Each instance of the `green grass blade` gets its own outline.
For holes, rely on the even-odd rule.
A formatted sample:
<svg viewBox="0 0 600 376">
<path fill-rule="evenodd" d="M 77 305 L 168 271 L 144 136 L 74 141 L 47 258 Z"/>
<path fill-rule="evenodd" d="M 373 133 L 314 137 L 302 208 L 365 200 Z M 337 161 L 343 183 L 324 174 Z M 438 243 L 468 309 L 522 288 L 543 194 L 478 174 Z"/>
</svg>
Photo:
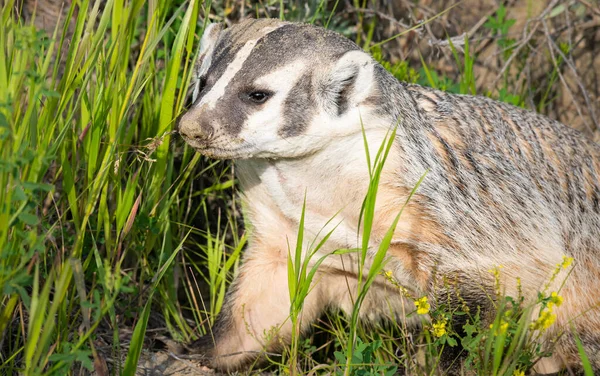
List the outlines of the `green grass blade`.
<svg viewBox="0 0 600 376">
<path fill-rule="evenodd" d="M 577 346 L 580 358 L 581 359 L 584 372 L 585 376 L 593 376 L 594 372 L 592 366 L 584 348 L 580 339 L 576 332 L 573 329 L 573 336 Z"/>
<path fill-rule="evenodd" d="M 159 283 L 183 246 L 183 243 L 187 237 L 186 235 L 179 247 L 173 252 L 163 265 L 157 274 L 153 279 L 147 302 L 144 307 L 141 315 L 132 335 L 130 346 L 122 375 L 127 376 L 135 376 L 139 359 L 144 342 L 144 338 L 153 300 L 154 293 L 157 289 Z"/>
</svg>

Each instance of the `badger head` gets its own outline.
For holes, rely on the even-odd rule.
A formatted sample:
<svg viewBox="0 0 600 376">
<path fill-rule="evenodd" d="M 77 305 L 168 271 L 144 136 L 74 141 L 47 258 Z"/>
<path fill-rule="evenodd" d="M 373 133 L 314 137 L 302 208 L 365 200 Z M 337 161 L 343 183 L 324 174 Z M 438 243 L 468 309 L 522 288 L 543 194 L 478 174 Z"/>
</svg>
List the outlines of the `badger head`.
<svg viewBox="0 0 600 376">
<path fill-rule="evenodd" d="M 336 33 L 315 26 L 264 19 L 244 21 L 224 31 L 220 24 L 210 24 L 202 37 L 193 93 L 193 105 L 180 120 L 179 131 L 187 143 L 203 154 L 218 158 L 292 158 L 310 154 L 343 137 L 361 132 L 362 127 L 373 123 L 373 95 L 376 90 L 374 74 L 375 61 L 351 41 Z"/>
</svg>

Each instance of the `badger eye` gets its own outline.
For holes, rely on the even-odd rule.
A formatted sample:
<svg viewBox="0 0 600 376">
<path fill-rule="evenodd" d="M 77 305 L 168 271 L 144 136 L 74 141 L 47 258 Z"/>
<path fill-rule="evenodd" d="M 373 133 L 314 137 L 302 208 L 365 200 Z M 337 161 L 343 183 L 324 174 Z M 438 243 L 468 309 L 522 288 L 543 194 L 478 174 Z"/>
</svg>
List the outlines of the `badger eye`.
<svg viewBox="0 0 600 376">
<path fill-rule="evenodd" d="M 261 104 L 265 102 L 269 97 L 269 93 L 264 92 L 260 91 L 255 91 L 248 94 L 248 99 L 253 102 L 257 104 Z"/>
</svg>

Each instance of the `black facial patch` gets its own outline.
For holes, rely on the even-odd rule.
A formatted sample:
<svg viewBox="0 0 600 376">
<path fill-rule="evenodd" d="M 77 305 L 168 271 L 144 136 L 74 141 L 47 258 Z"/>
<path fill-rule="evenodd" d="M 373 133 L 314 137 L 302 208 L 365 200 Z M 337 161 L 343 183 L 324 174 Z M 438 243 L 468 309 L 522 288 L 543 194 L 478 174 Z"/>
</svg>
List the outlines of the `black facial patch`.
<svg viewBox="0 0 600 376">
<path fill-rule="evenodd" d="M 296 136 L 303 133 L 314 116 L 315 101 L 312 95 L 313 91 L 310 72 L 303 75 L 289 92 L 283 106 L 283 115 L 284 119 L 283 126 L 279 129 L 278 133 L 280 137 L 285 138 Z"/>
<path fill-rule="evenodd" d="M 223 129 L 231 136 L 236 136 L 241 132 L 242 128 L 250 114 L 261 107 L 251 106 L 242 103 L 241 99 L 235 95 L 224 95 L 219 101 L 218 105 L 215 108 L 208 116 L 215 116 L 214 118 L 219 120 Z"/>
</svg>

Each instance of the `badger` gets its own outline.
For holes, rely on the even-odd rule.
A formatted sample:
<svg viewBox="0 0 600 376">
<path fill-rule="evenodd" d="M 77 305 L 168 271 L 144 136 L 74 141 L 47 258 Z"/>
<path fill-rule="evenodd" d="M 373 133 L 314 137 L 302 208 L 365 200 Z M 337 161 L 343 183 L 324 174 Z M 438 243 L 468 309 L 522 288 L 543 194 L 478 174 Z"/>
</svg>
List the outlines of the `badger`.
<svg viewBox="0 0 600 376">
<path fill-rule="evenodd" d="M 302 211 L 304 239 L 332 233 L 316 256 L 329 254 L 338 249 L 354 249 L 362 240 L 360 228 L 361 208 L 370 183 L 369 161 L 394 128 L 395 135 L 379 181 L 366 268 L 399 211 L 424 173 L 428 172 L 407 204 L 394 230 L 385 265 L 396 282 L 410 293 L 401 293 L 383 277 L 374 283 L 361 306 L 360 319 L 379 320 L 393 315 L 411 325 L 418 325 L 413 297 L 428 297 L 433 307 L 448 289 L 442 281 L 453 280 L 463 302 L 487 312 L 494 310 L 493 293 L 496 276 L 509 296 L 522 295 L 531 303 L 550 278 L 549 291 L 559 291 L 565 302 L 554 310 L 556 321 L 544 334 L 548 339 L 558 337 L 553 355 L 537 364 L 537 372 L 555 372 L 566 367 L 582 367 L 573 332 L 578 335 L 594 368 L 600 370 L 600 147 L 578 132 L 542 115 L 480 96 L 457 95 L 398 81 L 367 53 L 342 35 L 316 26 L 269 19 L 246 20 L 225 30 L 220 24 L 210 24 L 202 35 L 191 106 L 178 122 L 178 132 L 189 145 L 207 157 L 233 160 L 241 189 L 249 239 L 239 272 L 233 281 L 211 335 L 200 338 L 193 348 L 206 355 L 214 368 L 228 371 L 242 369 L 267 351 L 276 351 L 291 338 L 287 265 L 289 252 L 294 252 Z M 328 307 L 351 313 L 359 282 L 357 256 L 351 252 L 327 257 L 319 267 L 303 306 L 301 328 L 305 332 Z M 549 277 L 566 256 L 575 260 L 570 276 Z M 488 272 L 502 266 L 501 273 Z"/>
</svg>

